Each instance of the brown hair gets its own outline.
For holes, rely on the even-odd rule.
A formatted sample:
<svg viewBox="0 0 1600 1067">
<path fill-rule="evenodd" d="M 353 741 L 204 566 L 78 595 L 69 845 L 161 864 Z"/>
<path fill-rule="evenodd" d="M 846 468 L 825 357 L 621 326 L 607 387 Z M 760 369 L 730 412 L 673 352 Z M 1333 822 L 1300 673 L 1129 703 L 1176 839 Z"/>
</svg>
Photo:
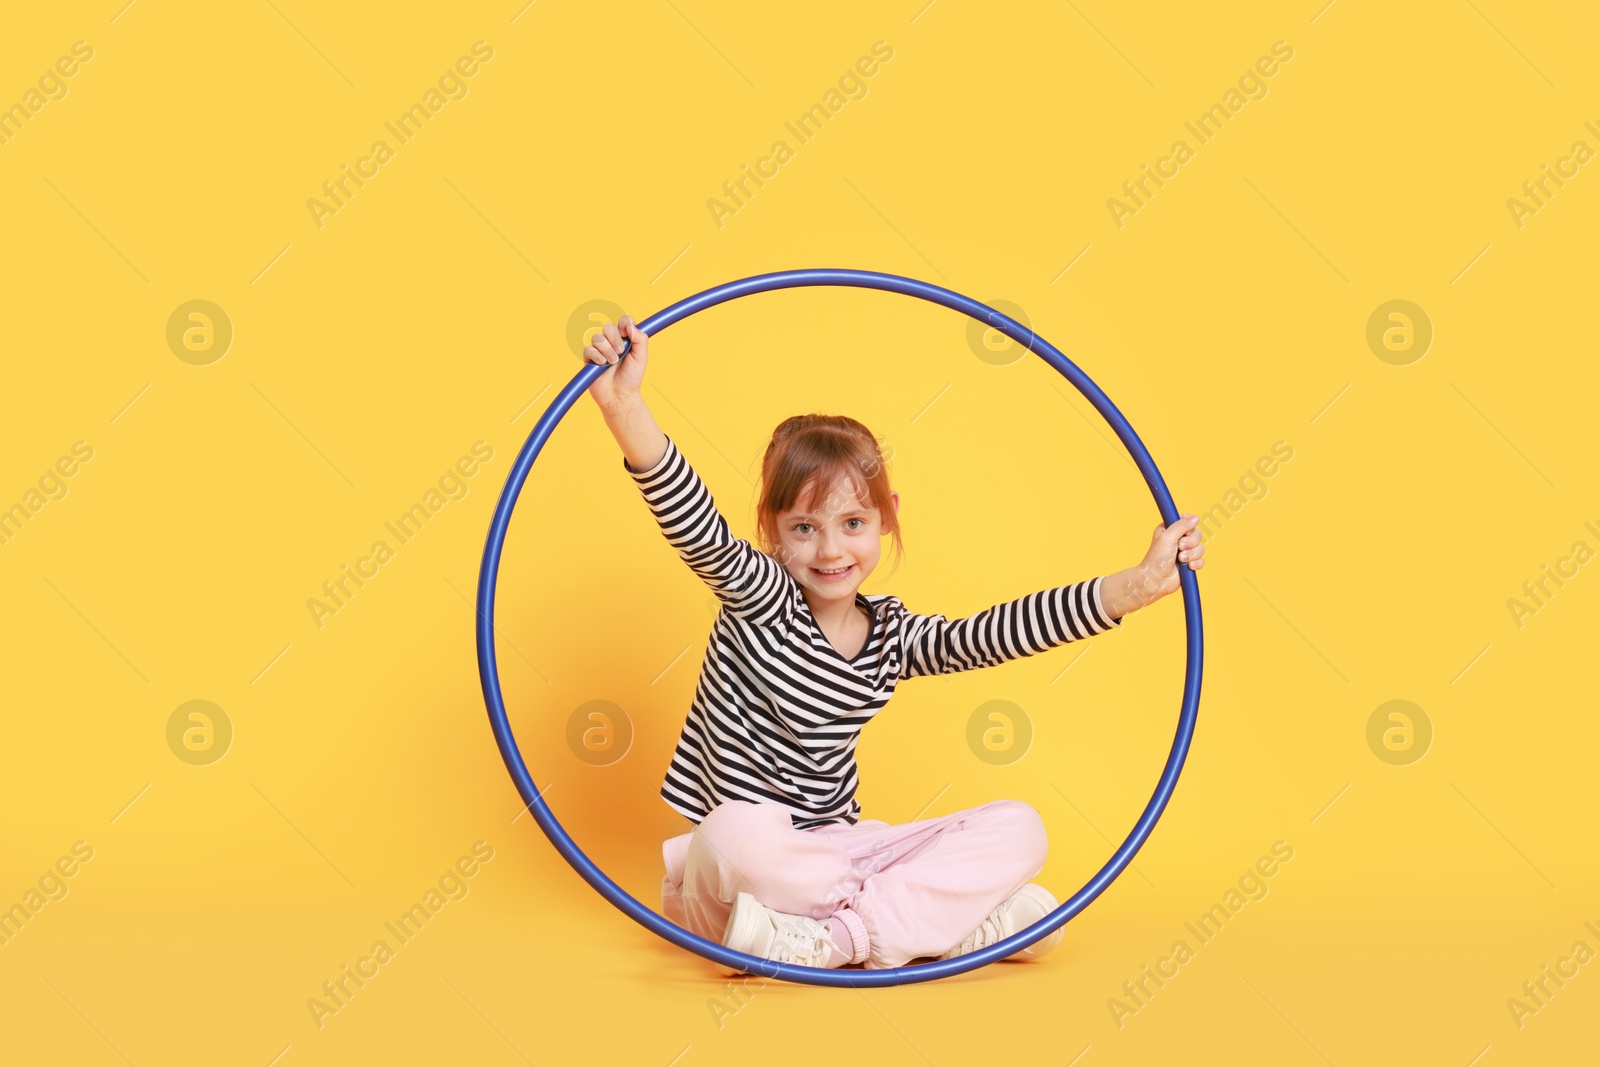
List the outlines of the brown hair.
<svg viewBox="0 0 1600 1067">
<path fill-rule="evenodd" d="M 862 502 L 878 508 L 882 530 L 893 537 L 897 561 L 904 553 L 900 526 L 891 497 L 886 464 L 893 450 L 886 455 L 869 429 L 859 421 L 843 415 L 806 414 L 786 418 L 775 430 L 763 458 L 761 488 L 756 506 L 757 543 L 761 550 L 776 558 L 782 546 L 776 527 L 778 515 L 796 506 L 803 488 L 811 482 L 808 498 L 801 506 L 807 510 L 820 510 L 833 486 L 842 478 L 849 478 Z"/>
</svg>

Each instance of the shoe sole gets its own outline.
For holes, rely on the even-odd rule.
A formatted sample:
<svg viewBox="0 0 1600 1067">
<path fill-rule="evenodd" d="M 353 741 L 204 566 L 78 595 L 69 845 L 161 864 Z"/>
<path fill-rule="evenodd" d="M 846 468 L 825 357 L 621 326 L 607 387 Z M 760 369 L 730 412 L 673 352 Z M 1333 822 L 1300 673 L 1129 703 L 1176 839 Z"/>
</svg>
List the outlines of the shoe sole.
<svg viewBox="0 0 1600 1067">
<path fill-rule="evenodd" d="M 722 946 L 752 954 L 743 948 L 735 948 L 735 943 L 743 944 L 749 940 L 755 913 L 754 909 L 761 906 L 752 894 L 738 893 L 731 911 L 721 941 Z M 716 966 L 719 972 L 728 977 L 751 973 L 740 968 L 717 963 Z"/>
</svg>

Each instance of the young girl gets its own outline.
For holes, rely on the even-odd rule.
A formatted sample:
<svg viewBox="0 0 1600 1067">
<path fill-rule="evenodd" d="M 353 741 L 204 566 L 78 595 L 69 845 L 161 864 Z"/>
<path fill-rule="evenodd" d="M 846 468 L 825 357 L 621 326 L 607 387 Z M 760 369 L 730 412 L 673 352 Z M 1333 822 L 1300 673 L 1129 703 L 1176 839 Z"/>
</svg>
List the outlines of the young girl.
<svg viewBox="0 0 1600 1067">
<path fill-rule="evenodd" d="M 625 464 L 668 541 L 721 601 L 690 710 L 659 793 L 697 827 L 664 843 L 663 913 L 674 923 L 740 952 L 804 966 L 890 968 L 924 957 L 945 959 L 977 950 L 1034 924 L 1059 906 L 1051 892 L 1031 882 L 1046 861 L 1047 835 L 1038 812 L 1019 800 L 998 800 L 950 815 L 898 825 L 860 818 L 854 755 L 860 730 L 888 701 L 900 680 L 996 665 L 1119 627 L 1121 617 L 1178 589 L 1178 561 L 1198 570 L 1204 551 L 1193 514 L 1156 531 L 1143 562 L 1113 575 L 1037 592 L 958 620 L 910 613 L 896 596 L 858 592 L 878 564 L 882 536 L 900 541 L 898 506 L 873 436 L 860 422 L 843 416 L 808 415 L 789 418 L 777 428 L 765 454 L 757 513 L 759 548 L 731 536 L 703 481 L 654 420 L 640 394 L 648 337 L 625 315 L 583 349 L 586 360 L 619 366 L 597 377 L 589 390 L 620 446 Z M 1061 942 L 1060 929 L 1008 959 L 1036 959 Z M 619 364 L 624 334 L 632 346 Z"/>
</svg>

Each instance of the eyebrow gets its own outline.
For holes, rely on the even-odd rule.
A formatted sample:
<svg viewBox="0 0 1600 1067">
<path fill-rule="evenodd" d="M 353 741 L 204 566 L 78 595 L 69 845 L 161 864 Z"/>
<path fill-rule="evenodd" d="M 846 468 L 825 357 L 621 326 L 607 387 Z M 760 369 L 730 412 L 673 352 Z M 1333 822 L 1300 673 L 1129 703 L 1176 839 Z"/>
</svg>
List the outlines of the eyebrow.
<svg viewBox="0 0 1600 1067">
<path fill-rule="evenodd" d="M 838 514 L 837 518 L 865 517 L 869 512 L 858 508 L 847 512 L 842 512 Z M 788 521 L 794 521 L 809 520 L 814 517 L 807 513 L 789 515 Z"/>
</svg>

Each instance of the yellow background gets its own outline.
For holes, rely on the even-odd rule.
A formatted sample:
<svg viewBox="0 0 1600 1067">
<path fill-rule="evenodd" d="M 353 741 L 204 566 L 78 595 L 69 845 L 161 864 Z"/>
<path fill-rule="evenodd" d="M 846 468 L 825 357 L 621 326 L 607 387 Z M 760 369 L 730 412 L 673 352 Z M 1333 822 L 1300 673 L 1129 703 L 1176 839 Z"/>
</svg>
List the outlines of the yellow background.
<svg viewBox="0 0 1600 1067">
<path fill-rule="evenodd" d="M 95 53 L 0 151 L 6 217 L 0 506 L 19 502 L 78 440 L 95 453 L 0 551 L 6 673 L 0 905 L 20 901 L 78 840 L 94 854 L 0 951 L 7 1062 L 256 1064 L 611 1061 L 643 1064 L 1016 1062 L 1573 1063 L 1593 1060 L 1600 966 L 1591 961 L 1519 1028 L 1506 1002 L 1600 926 L 1594 814 L 1596 565 L 1589 562 L 1519 628 L 1506 602 L 1600 527 L 1592 438 L 1594 242 L 1600 181 L 1592 161 L 1519 228 L 1506 202 L 1600 125 L 1593 12 L 1506 4 L 1069 5 L 638 3 L 343 8 L 291 0 L 225 5 L 108 1 L 12 11 L 0 43 L 0 102 L 19 101 L 79 39 Z M 538 414 L 578 369 L 567 325 L 592 300 L 642 316 L 733 278 L 805 266 L 901 273 L 1018 308 L 1110 395 L 1149 447 L 1183 512 L 1235 502 L 1200 571 L 1208 646 L 1199 731 L 1171 806 L 1131 869 L 1070 925 L 1056 954 L 934 983 L 859 992 L 753 981 L 737 1001 L 708 962 L 654 937 L 590 891 L 525 813 L 496 751 L 478 688 L 470 601 L 494 499 Z M 1158 517 L 1145 484 L 1090 405 L 1038 358 L 979 359 L 960 315 L 888 294 L 833 289 L 764 294 L 693 317 L 653 343 L 645 397 L 746 537 L 760 452 L 779 419 L 811 409 L 855 415 L 891 445 L 909 555 L 864 586 L 948 616 L 1137 563 Z M 500 600 L 502 678 L 523 752 L 572 836 L 631 894 L 657 907 L 661 840 L 688 828 L 656 795 L 712 622 L 706 592 L 661 539 L 592 403 L 581 396 L 533 472 L 510 530 Z M 1094 640 L 989 670 L 907 683 L 860 743 L 865 814 L 895 822 L 1016 796 L 1046 817 L 1053 849 L 1040 881 L 1064 898 L 1102 864 L 1143 807 L 1169 746 L 1181 692 L 1183 604 L 1174 596 Z M 1108 1005 L 1280 840 L 1295 850 L 1256 899 L 1120 1027 Z M 316 1023 L 307 1005 L 480 840 L 494 858 L 335 1015 Z M 494 456 L 336 615 L 314 622 L 307 605 L 480 440 Z M 636 737 L 615 765 L 587 766 L 565 746 L 567 715 L 590 699 L 625 708 Z M 1011 766 L 981 763 L 965 746 L 967 716 L 997 698 L 1026 709 L 1035 740 Z M 1368 718 L 1395 698 L 1422 707 L 1435 734 L 1423 759 L 1396 767 L 1367 747 Z M 224 309 L 235 335 L 220 361 L 191 366 L 165 340 L 173 310 L 201 298 Z M 1395 298 L 1423 308 L 1435 338 L 1420 360 L 1392 366 L 1367 346 L 1368 317 Z M 222 760 L 191 766 L 167 746 L 167 721 L 188 700 L 214 701 L 234 728 Z M 406 145 L 384 130 L 481 39 L 494 54 Z M 1185 130 L 1279 41 L 1294 53 L 1209 144 Z M 808 144 L 785 130 L 879 41 L 894 53 Z M 1195 155 L 1120 228 L 1106 203 L 1182 137 Z M 395 154 L 319 228 L 306 202 L 383 138 Z M 783 139 L 793 156 L 720 227 L 706 203 Z M 1294 457 L 1258 483 L 1249 472 L 1281 440 Z"/>
</svg>

